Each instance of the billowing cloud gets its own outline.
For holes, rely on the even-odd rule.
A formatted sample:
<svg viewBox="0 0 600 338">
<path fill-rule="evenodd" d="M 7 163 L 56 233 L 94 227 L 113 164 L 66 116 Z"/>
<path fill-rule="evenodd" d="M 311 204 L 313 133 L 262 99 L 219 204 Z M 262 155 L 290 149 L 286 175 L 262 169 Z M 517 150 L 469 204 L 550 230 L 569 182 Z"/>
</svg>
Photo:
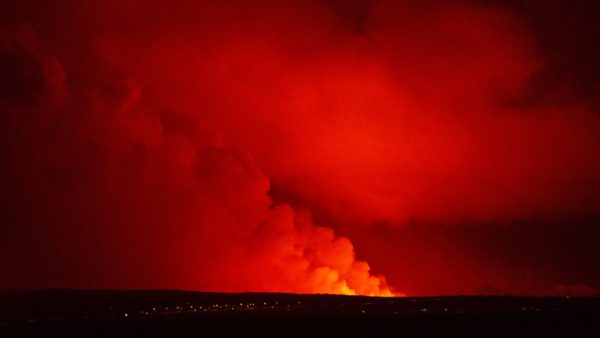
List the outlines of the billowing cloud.
<svg viewBox="0 0 600 338">
<path fill-rule="evenodd" d="M 566 250 L 585 240 L 555 241 L 564 234 L 593 234 L 600 205 L 600 122 L 593 102 L 567 86 L 553 86 L 542 81 L 555 75 L 555 62 L 522 12 L 487 1 L 442 1 L 420 5 L 407 1 L 275 1 L 258 4 L 243 2 L 185 1 L 174 4 L 158 1 L 105 1 L 58 6 L 35 2 L 7 5 L 1 50 L 3 126 L 2 145 L 5 217 L 3 264 L 8 272 L 0 284 L 21 285 L 32 265 L 47 277 L 46 285 L 144 287 L 167 287 L 233 291 L 248 290 L 389 294 L 385 279 L 371 275 L 368 264 L 355 260 L 354 246 L 401 291 L 424 294 L 503 289 L 513 292 L 531 292 L 542 281 L 549 293 L 553 285 L 596 284 L 600 277 L 570 270 L 586 254 L 568 254 L 543 246 L 550 243 Z M 544 239 L 543 244 L 531 244 L 548 256 L 523 251 L 523 266 L 509 253 L 513 245 L 521 251 L 523 237 Z M 523 287 L 515 285 L 522 270 L 532 274 Z M 571 271 L 572 281 L 557 277 L 560 271 Z M 555 280 L 544 281 L 549 270 Z M 489 245 L 498 237 L 502 245 Z"/>
<path fill-rule="evenodd" d="M 2 178 L 7 189 L 4 221 L 3 285 L 25 287 L 61 286 L 82 287 L 152 287 L 231 291 L 281 291 L 305 293 L 328 293 L 392 295 L 384 279 L 370 274 L 367 263 L 355 260 L 353 246 L 346 237 L 336 237 L 331 229 L 315 225 L 308 215 L 299 214 L 286 204 L 274 204 L 268 195 L 269 181 L 255 164 L 249 153 L 224 146 L 220 135 L 213 133 L 189 115 L 164 110 L 156 111 L 139 103 L 143 87 L 120 79 L 104 88 L 93 83 L 82 93 L 72 93 L 65 103 L 59 104 L 68 93 L 62 68 L 53 56 L 37 43 L 36 34 L 27 26 L 20 26 L 4 38 L 5 65 L 16 86 L 7 88 L 3 121 L 7 151 L 3 156 L 8 168 Z M 26 278 L 33 271 L 40 275 L 40 279 Z"/>
</svg>

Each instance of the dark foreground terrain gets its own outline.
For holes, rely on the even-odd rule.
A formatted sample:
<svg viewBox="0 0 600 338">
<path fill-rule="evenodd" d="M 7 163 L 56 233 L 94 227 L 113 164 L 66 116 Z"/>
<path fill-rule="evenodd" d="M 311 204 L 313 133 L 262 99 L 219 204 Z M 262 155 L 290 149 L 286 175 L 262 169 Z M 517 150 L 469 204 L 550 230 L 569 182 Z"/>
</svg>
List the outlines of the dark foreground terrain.
<svg viewBox="0 0 600 338">
<path fill-rule="evenodd" d="M 318 295 L 262 294 L 258 293 L 238 294 L 201 293 L 166 291 L 88 291 L 48 290 L 34 292 L 0 291 L 0 337 L 445 337 L 600 337 L 600 298 L 549 298 L 481 297 L 396 298 L 376 298 Z"/>
</svg>

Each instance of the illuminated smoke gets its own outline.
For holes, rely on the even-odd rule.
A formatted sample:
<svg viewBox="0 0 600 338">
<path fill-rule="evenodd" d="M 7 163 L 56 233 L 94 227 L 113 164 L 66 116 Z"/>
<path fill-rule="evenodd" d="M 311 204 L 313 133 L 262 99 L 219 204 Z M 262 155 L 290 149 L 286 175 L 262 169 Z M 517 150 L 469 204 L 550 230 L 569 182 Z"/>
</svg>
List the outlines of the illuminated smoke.
<svg viewBox="0 0 600 338">
<path fill-rule="evenodd" d="M 10 221 L 26 227 L 35 222 L 42 223 L 35 232 L 19 229 L 32 245 L 40 245 L 40 253 L 31 255 L 23 264 L 26 269 L 42 269 L 41 264 L 50 264 L 49 284 L 55 286 L 102 287 L 149 287 L 182 288 L 217 291 L 267 291 L 309 293 L 329 293 L 392 296 L 384 278 L 371 275 L 367 263 L 355 260 L 353 246 L 347 238 L 334 236 L 332 229 L 315 225 L 306 213 L 298 213 L 288 204 L 274 204 L 268 195 L 269 181 L 256 166 L 249 153 L 223 146 L 222 138 L 190 115 L 165 110 L 155 111 L 139 102 L 144 88 L 127 81 L 118 81 L 103 89 L 90 82 L 84 92 L 67 92 L 64 73 L 59 63 L 37 41 L 36 34 L 27 26 L 22 26 L 3 36 L 3 56 L 12 62 L 4 65 L 15 81 L 2 102 L 8 111 L 2 121 L 13 130 L 3 141 L 12 142 L 4 155 L 15 182 L 5 182 L 11 189 Z M 18 208 L 26 206 L 32 214 L 20 221 Z M 59 241 L 44 241 L 58 232 L 63 238 Z M 38 234 L 44 243 L 35 243 Z M 62 103 L 69 94 L 68 103 Z M 68 280 L 75 273 L 76 279 Z"/>
<path fill-rule="evenodd" d="M 519 16 L 503 7 L 465 2 L 368 1 L 357 17 L 345 12 L 344 1 L 273 1 L 260 6 L 246 1 L 106 1 L 69 3 L 3 4 L 6 18 L 0 41 L 2 174 L 2 227 L 0 235 L 0 286 L 153 287 L 235 291 L 248 290 L 390 294 L 384 279 L 371 274 L 366 263 L 355 260 L 353 247 L 394 285 L 405 280 L 420 292 L 461 292 L 503 277 L 508 290 L 523 282 L 512 261 L 497 267 L 497 256 L 506 256 L 514 249 L 508 243 L 481 265 L 473 260 L 495 246 L 469 242 L 472 230 L 450 237 L 448 227 L 470 224 L 487 229 L 518 220 L 558 221 L 596 213 L 600 204 L 600 124 L 592 106 L 564 88 L 550 90 L 536 82 L 548 64 L 530 28 Z M 495 231 L 519 238 L 523 222 Z M 539 268 L 529 285 L 545 282 L 546 270 Z M 533 255 L 531 259 L 556 264 L 556 271 L 566 268 L 555 260 Z M 39 271 L 40 279 L 30 279 L 30 271 Z M 392 231 L 407 231 L 410 241 Z M 570 224 L 555 233 L 571 233 Z M 547 232 L 541 226 L 532 239 Z"/>
</svg>

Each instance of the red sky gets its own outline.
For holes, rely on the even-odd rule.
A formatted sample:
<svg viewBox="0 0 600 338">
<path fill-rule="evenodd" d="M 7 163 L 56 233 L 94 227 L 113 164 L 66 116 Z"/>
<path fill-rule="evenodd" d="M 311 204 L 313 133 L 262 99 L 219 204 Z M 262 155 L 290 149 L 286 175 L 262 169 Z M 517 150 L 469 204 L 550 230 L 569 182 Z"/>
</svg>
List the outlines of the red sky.
<svg viewBox="0 0 600 338">
<path fill-rule="evenodd" d="M 597 96 L 600 83 L 599 49 L 600 27 L 595 19 L 600 10 L 593 2 L 461 1 L 420 2 L 372 0 L 335 1 L 149 1 L 60 2 L 28 1 L 0 4 L 0 141 L 1 170 L 0 288 L 164 288 L 221 291 L 265 291 L 427 295 L 440 294 L 597 294 L 600 287 L 600 251 L 595 241 L 600 234 L 600 117 Z"/>
</svg>

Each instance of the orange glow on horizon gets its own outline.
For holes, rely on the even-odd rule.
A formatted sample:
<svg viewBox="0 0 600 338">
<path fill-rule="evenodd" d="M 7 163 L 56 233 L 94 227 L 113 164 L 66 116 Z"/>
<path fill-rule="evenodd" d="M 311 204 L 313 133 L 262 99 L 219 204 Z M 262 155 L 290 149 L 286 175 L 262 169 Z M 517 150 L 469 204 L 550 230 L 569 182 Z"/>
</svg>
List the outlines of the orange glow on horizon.
<svg viewBox="0 0 600 338">
<path fill-rule="evenodd" d="M 562 13 L 531 1 L 470 0 L 448 1 L 341 0 L 214 1 L 122 0 L 81 1 L 0 1 L 0 187 L 0 288 L 53 288 L 182 289 L 206 291 L 315 293 L 393 297 L 409 295 L 504 293 L 600 292 L 600 252 L 594 240 L 600 236 L 600 117 L 597 91 L 600 87 L 600 58 L 587 41 L 575 39 L 590 27 L 571 26 L 572 42 L 560 25 L 541 24 L 548 17 Z M 539 22 L 528 17 L 527 6 L 538 6 Z M 564 24 L 582 24 L 572 14 Z M 577 58 L 589 58 L 588 63 L 574 64 Z"/>
</svg>

